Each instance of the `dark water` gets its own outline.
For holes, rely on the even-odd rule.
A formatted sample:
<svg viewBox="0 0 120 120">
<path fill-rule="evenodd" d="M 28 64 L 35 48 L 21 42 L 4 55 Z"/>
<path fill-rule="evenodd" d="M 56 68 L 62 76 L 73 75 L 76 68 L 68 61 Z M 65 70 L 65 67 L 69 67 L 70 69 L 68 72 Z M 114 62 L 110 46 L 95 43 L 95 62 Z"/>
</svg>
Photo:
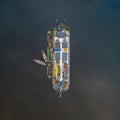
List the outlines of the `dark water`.
<svg viewBox="0 0 120 120">
<path fill-rule="evenodd" d="M 119 120 L 120 90 L 120 20 L 120 1 L 118 0 L 73 0 L 25 0 L 1 0 L 0 3 L 0 69 L 0 120 Z M 55 18 L 66 18 L 67 22 L 71 29 L 71 86 L 69 91 L 63 95 L 61 99 L 55 94 L 51 87 L 51 81 L 47 77 L 45 68 L 36 64 L 31 60 L 34 58 L 42 58 L 41 54 L 41 50 L 46 48 L 47 43 L 46 40 L 46 32 L 55 25 Z"/>
</svg>

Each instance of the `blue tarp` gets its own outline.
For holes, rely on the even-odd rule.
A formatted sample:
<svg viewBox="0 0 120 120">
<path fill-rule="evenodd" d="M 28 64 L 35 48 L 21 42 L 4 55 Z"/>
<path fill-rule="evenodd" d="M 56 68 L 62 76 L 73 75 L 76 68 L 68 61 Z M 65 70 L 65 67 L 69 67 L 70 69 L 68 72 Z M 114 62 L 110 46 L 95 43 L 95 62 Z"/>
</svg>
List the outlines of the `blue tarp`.
<svg viewBox="0 0 120 120">
<path fill-rule="evenodd" d="M 54 48 L 54 51 L 60 51 L 60 48 Z"/>
</svg>

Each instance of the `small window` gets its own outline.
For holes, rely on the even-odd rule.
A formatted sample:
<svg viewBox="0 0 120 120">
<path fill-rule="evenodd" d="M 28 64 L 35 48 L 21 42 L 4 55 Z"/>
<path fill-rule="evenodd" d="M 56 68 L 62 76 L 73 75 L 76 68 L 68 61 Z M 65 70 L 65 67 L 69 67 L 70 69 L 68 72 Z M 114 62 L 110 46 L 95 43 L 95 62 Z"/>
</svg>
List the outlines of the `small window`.
<svg viewBox="0 0 120 120">
<path fill-rule="evenodd" d="M 66 42 L 66 39 L 64 37 L 63 41 Z"/>
<path fill-rule="evenodd" d="M 57 42 L 59 42 L 59 39 L 56 39 Z"/>
</svg>

